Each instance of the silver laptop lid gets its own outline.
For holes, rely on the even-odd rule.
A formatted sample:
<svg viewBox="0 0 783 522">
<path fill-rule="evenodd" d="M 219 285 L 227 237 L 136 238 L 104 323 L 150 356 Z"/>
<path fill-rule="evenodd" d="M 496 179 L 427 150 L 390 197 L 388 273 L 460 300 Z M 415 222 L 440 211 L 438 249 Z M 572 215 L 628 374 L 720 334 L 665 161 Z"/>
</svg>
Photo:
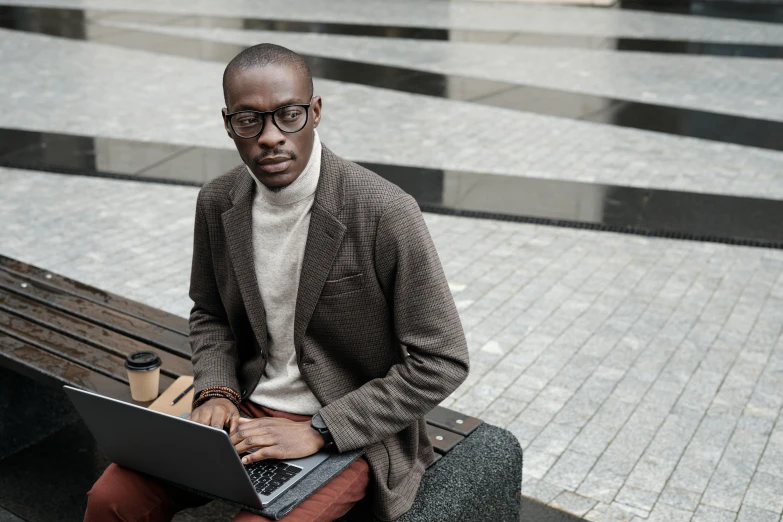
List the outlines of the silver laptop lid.
<svg viewBox="0 0 783 522">
<path fill-rule="evenodd" d="M 258 509 L 262 507 L 261 499 L 255 490 L 234 447 L 225 431 L 72 387 L 64 386 L 65 391 L 98 443 L 112 461 L 126 467 L 216 496 Z"/>
</svg>

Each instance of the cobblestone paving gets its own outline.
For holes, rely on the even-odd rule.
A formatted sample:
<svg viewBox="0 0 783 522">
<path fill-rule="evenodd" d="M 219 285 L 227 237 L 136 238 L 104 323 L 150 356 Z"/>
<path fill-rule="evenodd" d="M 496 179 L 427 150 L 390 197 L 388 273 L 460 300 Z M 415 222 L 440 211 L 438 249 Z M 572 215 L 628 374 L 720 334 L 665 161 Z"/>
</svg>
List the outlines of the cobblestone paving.
<svg viewBox="0 0 783 522">
<path fill-rule="evenodd" d="M 315 0 L 267 0 L 263 3 L 245 0 L 225 0 L 219 2 L 173 0 L 4 0 L 4 4 L 123 10 L 224 16 L 340 23 L 525 32 L 557 34 L 651 38 L 782 45 L 783 41 L 783 27 L 777 24 L 707 18 L 692 16 L 598 8 L 490 3 L 486 4 L 461 1 L 396 0 L 392 2 L 381 0 L 342 0 L 338 3 Z"/>
<path fill-rule="evenodd" d="M 783 398 L 783 251 L 678 241 L 433 215 L 425 217 L 444 265 L 468 337 L 472 367 L 468 380 L 443 404 L 511 429 L 526 449 L 524 493 L 593 521 L 779 521 L 783 512 L 783 422 L 780 415 Z M 0 169 L 0 252 L 186 317 L 191 304 L 188 298 L 193 213 L 197 189 Z"/>
<path fill-rule="evenodd" d="M 135 28 L 168 34 L 212 40 L 249 46 L 262 41 L 277 43 L 303 53 L 334 58 L 416 69 L 444 74 L 466 76 L 664 105 L 674 106 L 742 116 L 783 121 L 783 61 L 751 58 L 734 58 L 609 51 L 604 50 L 552 49 L 521 46 L 361 37 L 350 36 L 182 27 L 168 27 L 140 24 L 113 23 L 109 26 L 121 28 Z"/>
<path fill-rule="evenodd" d="M 514 111 L 339 82 L 316 80 L 316 90 L 324 99 L 324 118 L 319 128 L 326 143 L 339 154 L 353 160 L 555 179 L 783 199 L 783 153 Z M 0 83 L 0 126 L 45 131 L 232 149 L 234 145 L 225 135 L 219 113 L 223 64 L 174 57 L 96 44 L 0 30 L 0 67 L 13 82 Z M 166 125 L 151 117 L 165 107 Z"/>
</svg>

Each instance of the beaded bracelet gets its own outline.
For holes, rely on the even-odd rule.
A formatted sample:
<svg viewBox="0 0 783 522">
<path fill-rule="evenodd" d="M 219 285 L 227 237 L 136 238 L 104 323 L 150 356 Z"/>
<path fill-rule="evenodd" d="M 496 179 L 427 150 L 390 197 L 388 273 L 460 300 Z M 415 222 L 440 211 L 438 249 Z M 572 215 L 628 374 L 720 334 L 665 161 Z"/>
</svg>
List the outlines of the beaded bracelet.
<svg viewBox="0 0 783 522">
<path fill-rule="evenodd" d="M 231 388 L 222 386 L 213 386 L 201 391 L 219 391 L 230 395 L 235 398 L 239 402 L 241 402 L 241 395 L 237 392 Z"/>
<path fill-rule="evenodd" d="M 194 408 L 199 406 L 211 398 L 225 398 L 229 400 L 234 404 L 238 406 L 241 401 L 241 395 L 231 388 L 220 386 L 214 386 L 212 387 L 206 388 L 199 393 L 198 397 L 194 400 L 193 405 Z"/>
<path fill-rule="evenodd" d="M 230 396 L 238 402 L 241 402 L 241 395 L 233 389 L 227 387 L 219 386 L 209 387 L 204 389 L 201 393 L 220 392 Z"/>
<path fill-rule="evenodd" d="M 215 393 L 204 394 L 199 397 L 199 399 L 194 402 L 194 408 L 200 406 L 211 399 L 218 398 L 222 398 L 230 401 L 232 404 L 237 405 L 237 403 L 229 396 L 225 394 L 217 392 L 213 392 Z"/>
<path fill-rule="evenodd" d="M 211 399 L 216 398 L 223 398 L 228 400 L 238 407 L 238 404 L 233 397 L 230 396 L 221 392 L 208 392 L 200 395 L 198 399 L 194 403 L 194 408 L 199 406 Z"/>
</svg>

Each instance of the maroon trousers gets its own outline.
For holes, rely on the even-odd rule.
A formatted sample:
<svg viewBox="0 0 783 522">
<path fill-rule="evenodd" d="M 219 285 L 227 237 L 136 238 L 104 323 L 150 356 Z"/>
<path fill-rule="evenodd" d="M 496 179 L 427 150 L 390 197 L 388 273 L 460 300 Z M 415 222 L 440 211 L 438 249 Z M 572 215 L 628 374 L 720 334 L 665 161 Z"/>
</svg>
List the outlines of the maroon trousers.
<svg viewBox="0 0 783 522">
<path fill-rule="evenodd" d="M 88 493 L 88 504 L 84 520 L 90 522 L 122 521 L 127 522 L 169 522 L 179 510 L 205 504 L 211 500 L 112 463 L 105 471 Z M 365 458 L 360 458 L 281 519 L 286 522 L 332 522 L 346 513 L 365 496 L 369 481 L 369 468 Z M 310 416 L 305 416 L 276 411 L 245 401 L 239 406 L 243 412 L 255 418 L 268 416 L 285 418 L 297 421 L 309 420 Z M 268 522 L 268 518 L 246 511 L 241 511 L 233 518 L 233 522 Z"/>
</svg>

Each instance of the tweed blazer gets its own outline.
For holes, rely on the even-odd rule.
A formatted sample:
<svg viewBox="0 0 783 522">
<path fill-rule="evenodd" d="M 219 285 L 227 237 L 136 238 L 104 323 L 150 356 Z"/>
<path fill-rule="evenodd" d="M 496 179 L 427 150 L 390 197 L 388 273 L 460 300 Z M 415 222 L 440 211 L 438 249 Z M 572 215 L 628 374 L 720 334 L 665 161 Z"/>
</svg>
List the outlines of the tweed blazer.
<svg viewBox="0 0 783 522">
<path fill-rule="evenodd" d="M 384 520 L 393 520 L 412 506 L 423 471 L 435 459 L 422 417 L 457 388 L 467 376 L 469 361 L 465 335 L 437 254 L 416 201 L 398 187 L 323 147 L 320 177 L 313 206 L 296 301 L 293 339 L 301 375 L 322 406 L 320 413 L 341 452 L 364 447 L 372 476 L 371 492 L 374 515 Z M 196 394 L 210 386 L 229 386 L 247 399 L 264 373 L 268 350 L 265 310 L 257 285 L 251 239 L 251 210 L 255 184 L 243 164 L 203 186 L 197 199 L 190 295 L 194 303 L 189 319 Z"/>
</svg>

